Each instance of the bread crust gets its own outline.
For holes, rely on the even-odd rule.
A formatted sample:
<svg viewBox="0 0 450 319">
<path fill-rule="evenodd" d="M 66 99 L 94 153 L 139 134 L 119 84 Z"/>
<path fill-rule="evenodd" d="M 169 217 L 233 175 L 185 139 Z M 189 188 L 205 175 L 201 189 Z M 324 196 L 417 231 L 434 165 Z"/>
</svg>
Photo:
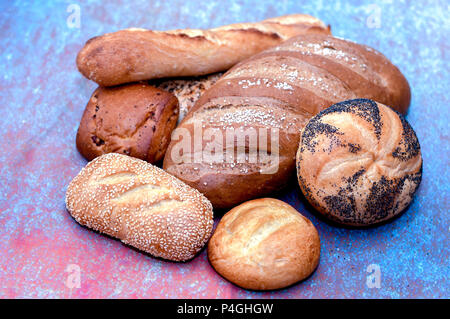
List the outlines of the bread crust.
<svg viewBox="0 0 450 319">
<path fill-rule="evenodd" d="M 179 113 L 178 124 L 192 108 L 201 95 L 213 85 L 214 85 L 223 74 L 219 72 L 220 73 L 209 74 L 204 76 L 181 78 L 162 79 L 149 81 L 149 84 L 165 91 L 167 91 L 175 95 L 178 99 L 180 112 Z"/>
<path fill-rule="evenodd" d="M 171 134 L 177 123 L 179 112 L 178 100 L 173 94 L 153 87 L 145 83 L 135 83 L 110 88 L 100 87 L 94 91 L 86 107 L 77 133 L 76 144 L 79 151 L 86 159 L 91 160 L 103 154 L 114 152 L 128 155 L 154 163 L 162 159 L 169 143 Z"/>
<path fill-rule="evenodd" d="M 401 213 L 410 203 L 420 183 L 422 175 L 422 159 L 419 142 L 413 129 L 401 115 L 385 105 L 366 99 L 357 99 L 338 103 L 323 111 L 311 119 L 303 130 L 297 156 L 297 172 L 299 184 L 306 198 L 318 211 L 331 220 L 342 224 L 354 226 L 364 226 L 376 224 L 390 219 Z"/>
<path fill-rule="evenodd" d="M 164 169 L 183 180 L 206 195 L 216 208 L 228 208 L 246 200 L 267 195 L 281 188 L 291 176 L 295 175 L 295 157 L 301 130 L 310 118 L 324 109 L 340 101 L 361 97 L 374 99 L 387 104 L 401 112 L 406 112 L 410 99 L 410 91 L 408 83 L 399 70 L 380 53 L 371 48 L 323 34 L 306 34 L 291 39 L 239 63 L 222 76 L 211 88 L 204 93 L 176 129 L 187 129 L 194 136 L 194 125 L 199 123 L 204 130 L 215 129 L 225 132 L 227 128 L 249 128 L 270 130 L 275 129 L 279 131 L 279 170 L 273 174 L 260 174 L 265 164 L 248 162 L 238 165 L 234 162 L 212 163 L 203 160 L 190 163 L 178 162 L 171 158 L 172 152 L 178 141 L 174 140 L 169 145 L 163 164 Z M 185 152 L 185 158 L 193 158 L 194 152 Z M 202 146 L 202 152 L 206 149 L 209 141 L 205 140 Z"/>
<path fill-rule="evenodd" d="M 267 290 L 284 288 L 308 277 L 318 265 L 320 253 L 320 242 L 318 233 L 314 225 L 291 206 L 281 201 L 270 198 L 264 198 L 246 202 L 230 210 L 220 221 L 208 245 L 208 258 L 215 270 L 226 279 L 243 288 L 255 290 Z"/>
<path fill-rule="evenodd" d="M 149 79 L 184 76 L 198 76 L 226 70 L 238 62 L 269 47 L 276 45 L 293 36 L 306 33 L 330 33 L 329 29 L 319 20 L 308 15 L 295 14 L 262 21 L 258 23 L 247 23 L 235 24 L 207 30 L 188 29 L 168 31 L 164 32 L 133 28 L 110 33 L 90 39 L 78 54 L 76 61 L 79 71 L 86 77 L 103 86 L 109 86 Z"/>
<path fill-rule="evenodd" d="M 117 153 L 111 153 L 100 156 L 88 163 L 70 183 L 66 193 L 66 206 L 69 212 L 78 223 L 121 240 L 123 242 L 154 256 L 174 261 L 185 261 L 191 259 L 205 245 L 211 234 L 213 223 L 213 213 L 211 203 L 200 193 L 164 171 L 144 161 Z"/>
</svg>

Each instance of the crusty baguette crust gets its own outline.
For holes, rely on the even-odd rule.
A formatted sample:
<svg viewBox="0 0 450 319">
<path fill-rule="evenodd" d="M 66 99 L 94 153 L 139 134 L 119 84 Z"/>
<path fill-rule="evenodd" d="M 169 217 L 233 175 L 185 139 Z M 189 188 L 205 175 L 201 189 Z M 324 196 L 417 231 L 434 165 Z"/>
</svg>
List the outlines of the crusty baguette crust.
<svg viewBox="0 0 450 319">
<path fill-rule="evenodd" d="M 268 198 L 263 198 L 246 202 L 234 208 L 223 216 L 208 244 L 208 258 L 215 270 L 226 279 L 243 288 L 257 290 L 267 290 L 283 288 L 295 283 L 308 277 L 318 265 L 320 253 L 320 241 L 318 233 L 314 225 L 291 206 L 279 200 Z"/>
<path fill-rule="evenodd" d="M 331 33 L 322 21 L 308 15 L 295 14 L 262 21 L 258 23 L 247 23 L 235 24 L 207 30 L 189 29 L 168 31 L 162 32 L 143 29 L 127 29 L 93 38 L 88 41 L 79 53 L 76 60 L 79 71 L 86 77 L 103 86 L 110 86 L 130 82 L 159 78 L 185 76 L 198 76 L 226 70 L 235 64 L 263 50 L 276 45 L 289 38 L 303 33 Z"/>
<path fill-rule="evenodd" d="M 194 125 L 200 124 L 204 131 L 211 128 L 224 132 L 229 128 L 279 129 L 279 170 L 274 174 L 260 174 L 264 167 L 263 163 L 211 163 L 200 161 L 196 163 L 176 162 L 172 159 L 172 149 L 179 141 L 171 140 L 164 159 L 164 169 L 202 192 L 212 203 L 214 207 L 227 208 L 249 199 L 260 197 L 282 188 L 295 171 L 295 158 L 301 130 L 310 118 L 322 110 L 338 102 L 359 97 L 372 99 L 394 108 L 402 113 L 406 113 L 410 100 L 410 89 L 407 81 L 397 68 L 385 57 L 374 49 L 345 40 L 322 34 L 306 34 L 288 40 L 277 47 L 271 48 L 237 64 L 225 74 L 208 90 L 203 94 L 175 131 L 186 128 L 194 136 Z M 210 141 L 205 138 L 200 150 L 204 151 Z M 193 154 L 185 153 L 185 158 L 193 158 Z"/>
<path fill-rule="evenodd" d="M 171 134 L 177 123 L 179 111 L 177 98 L 171 93 L 156 88 L 145 83 L 134 83 L 111 87 L 99 87 L 93 93 L 86 107 L 77 133 L 76 144 L 79 151 L 86 159 L 91 160 L 103 154 L 114 152 L 128 155 L 154 163 L 162 159 L 169 143 Z"/>
<path fill-rule="evenodd" d="M 66 207 L 77 222 L 88 227 L 119 239 L 128 244 L 155 256 L 175 261 L 183 261 L 191 259 L 205 245 L 211 234 L 213 223 L 213 213 L 211 204 L 201 193 L 160 169 L 144 161 L 116 153 L 110 153 L 98 157 L 89 163 L 69 184 L 66 194 Z"/>
</svg>

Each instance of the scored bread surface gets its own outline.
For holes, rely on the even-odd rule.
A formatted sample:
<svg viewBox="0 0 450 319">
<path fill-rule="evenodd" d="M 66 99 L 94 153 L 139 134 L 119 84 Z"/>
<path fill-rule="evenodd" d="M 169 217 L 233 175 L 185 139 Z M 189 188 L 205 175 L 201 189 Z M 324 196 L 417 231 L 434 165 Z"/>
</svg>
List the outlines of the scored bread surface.
<svg viewBox="0 0 450 319">
<path fill-rule="evenodd" d="M 246 289 L 265 290 L 282 288 L 304 279 L 310 275 L 318 265 L 320 252 L 320 242 L 318 232 L 312 223 L 289 205 L 276 199 L 266 198 L 246 202 L 232 209 L 220 221 L 208 245 L 208 257 L 212 265 L 219 274 L 234 283 Z"/>
<path fill-rule="evenodd" d="M 209 238 L 213 224 L 213 213 L 211 204 L 205 197 L 196 190 L 158 168 L 144 161 L 116 153 L 110 153 L 98 157 L 89 163 L 70 183 L 66 195 L 66 206 L 71 215 L 81 224 L 93 229 L 117 238 L 130 245 L 149 253 L 154 256 L 176 261 L 184 261 L 192 258 L 205 244 Z"/>
<path fill-rule="evenodd" d="M 422 159 L 419 142 L 412 128 L 403 117 L 385 105 L 366 99 L 357 99 L 338 103 L 323 111 L 311 119 L 303 130 L 297 156 L 297 169 L 299 184 L 305 196 L 314 207 L 327 217 L 337 222 L 349 225 L 360 226 L 375 224 L 389 219 L 401 213 L 410 203 L 420 183 L 422 174 Z"/>
</svg>

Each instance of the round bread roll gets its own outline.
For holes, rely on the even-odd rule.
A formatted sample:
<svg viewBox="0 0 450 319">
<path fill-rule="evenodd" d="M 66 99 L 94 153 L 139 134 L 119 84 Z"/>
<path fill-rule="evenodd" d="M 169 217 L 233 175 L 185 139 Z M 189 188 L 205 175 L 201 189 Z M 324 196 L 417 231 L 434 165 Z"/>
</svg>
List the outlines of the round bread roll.
<svg viewBox="0 0 450 319">
<path fill-rule="evenodd" d="M 100 87 L 95 90 L 86 107 L 77 133 L 76 144 L 79 151 L 86 159 L 91 160 L 103 154 L 110 153 L 120 153 L 155 163 L 162 159 L 169 143 L 171 134 L 177 123 L 179 111 L 178 100 L 173 94 L 156 88 L 144 83 L 136 83 L 113 87 Z"/>
<path fill-rule="evenodd" d="M 268 198 L 262 198 L 245 202 L 229 211 L 220 221 L 208 245 L 208 255 L 210 262 L 216 271 L 225 278 L 235 284 L 246 289 L 259 290 L 268 290 L 286 287 L 308 277 L 318 265 L 320 252 L 320 242 L 318 233 L 314 225 L 291 206 L 279 200 Z"/>
<path fill-rule="evenodd" d="M 100 156 L 88 163 L 70 183 L 66 193 L 66 207 L 77 222 L 98 231 L 119 239 L 123 242 L 155 256 L 174 261 L 185 261 L 194 257 L 204 246 L 211 235 L 213 224 L 213 212 L 211 203 L 201 193 L 159 168 L 144 161 L 121 154 L 113 153 Z"/>
<path fill-rule="evenodd" d="M 355 226 L 371 225 L 385 221 L 399 214 L 409 205 L 420 183 L 422 174 L 422 160 L 419 142 L 413 129 L 401 114 L 382 104 L 366 99 L 354 99 L 335 104 L 312 118 L 303 129 L 297 156 L 297 174 L 300 187 L 308 201 L 322 214 L 338 223 Z"/>
</svg>

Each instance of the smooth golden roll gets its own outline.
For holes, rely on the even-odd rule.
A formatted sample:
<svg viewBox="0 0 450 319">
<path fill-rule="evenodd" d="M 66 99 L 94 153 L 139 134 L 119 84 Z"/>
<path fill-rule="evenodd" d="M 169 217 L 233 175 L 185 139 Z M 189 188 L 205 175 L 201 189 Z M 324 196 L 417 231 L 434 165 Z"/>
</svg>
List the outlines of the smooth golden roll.
<svg viewBox="0 0 450 319">
<path fill-rule="evenodd" d="M 291 206 L 279 200 L 268 198 L 263 198 L 246 202 L 234 208 L 224 215 L 217 227 L 208 245 L 208 257 L 215 270 L 226 279 L 243 288 L 255 290 L 268 290 L 286 287 L 308 277 L 318 265 L 320 252 L 320 242 L 318 233 L 314 225 Z"/>
<path fill-rule="evenodd" d="M 401 213 L 410 203 L 420 183 L 422 175 L 422 159 L 419 142 L 414 131 L 404 117 L 385 105 L 366 99 L 354 99 L 335 104 L 312 118 L 303 129 L 297 156 L 297 172 L 299 184 L 306 198 L 317 210 L 327 217 L 339 223 L 357 226 L 370 225 L 385 221 Z"/>
</svg>

